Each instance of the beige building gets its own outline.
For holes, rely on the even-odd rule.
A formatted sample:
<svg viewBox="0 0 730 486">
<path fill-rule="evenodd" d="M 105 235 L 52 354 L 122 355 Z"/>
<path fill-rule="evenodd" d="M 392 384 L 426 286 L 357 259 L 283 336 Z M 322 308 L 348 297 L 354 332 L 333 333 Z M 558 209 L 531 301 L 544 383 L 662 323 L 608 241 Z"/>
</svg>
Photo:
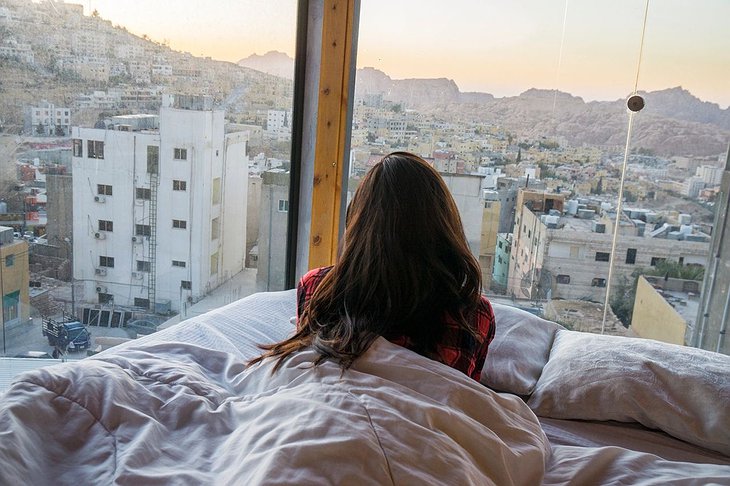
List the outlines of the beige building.
<svg viewBox="0 0 730 486">
<path fill-rule="evenodd" d="M 495 251 L 499 226 L 500 211 L 501 205 L 499 200 L 485 200 L 482 216 L 481 237 L 479 260 L 482 273 L 482 284 L 484 289 L 490 289 L 494 267 Z"/>
<path fill-rule="evenodd" d="M 634 333 L 639 337 L 652 339 L 673 344 L 685 345 L 688 326 L 688 321 L 693 321 L 698 308 L 698 291 L 700 282 L 688 281 L 678 279 L 648 278 L 656 282 L 653 286 L 644 276 L 640 276 L 638 280 L 631 327 Z"/>
<path fill-rule="evenodd" d="M 540 212 L 533 201 L 533 210 L 529 204 L 517 206 L 509 271 L 509 292 L 520 298 L 556 298 L 586 300 L 603 303 L 605 297 L 612 243 L 613 219 L 609 211 L 603 211 L 600 204 L 579 204 L 570 200 L 567 212 L 561 214 L 555 209 L 552 214 Z M 656 230 L 644 221 L 631 219 L 624 213 L 619 231 L 614 268 L 614 278 L 629 277 L 635 269 L 653 267 L 665 260 L 691 265 L 705 266 L 709 247 L 709 239 L 706 235 L 673 231 L 675 227 L 667 224 Z"/>
<path fill-rule="evenodd" d="M 2 297 L 2 324 L 4 329 L 10 326 L 20 324 L 27 321 L 30 317 L 29 294 L 29 274 L 28 243 L 24 240 L 14 239 L 12 227 L 0 226 L 0 293 Z"/>
</svg>

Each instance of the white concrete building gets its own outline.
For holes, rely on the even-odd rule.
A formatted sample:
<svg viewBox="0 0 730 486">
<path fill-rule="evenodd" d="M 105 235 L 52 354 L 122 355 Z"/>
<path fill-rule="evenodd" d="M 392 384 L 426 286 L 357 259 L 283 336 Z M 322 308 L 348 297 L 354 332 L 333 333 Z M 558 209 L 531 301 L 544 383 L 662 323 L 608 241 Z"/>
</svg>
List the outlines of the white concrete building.
<svg viewBox="0 0 730 486">
<path fill-rule="evenodd" d="M 267 115 L 266 133 L 275 137 L 281 140 L 290 140 L 291 134 L 292 112 L 283 110 L 268 110 Z"/>
<path fill-rule="evenodd" d="M 721 182 L 723 171 L 722 167 L 719 167 L 704 165 L 696 168 L 696 177 L 700 177 L 703 181 L 706 187 L 718 186 Z"/>
<path fill-rule="evenodd" d="M 224 133 L 224 112 L 220 110 L 204 110 L 185 109 L 179 105 L 162 107 L 159 115 L 139 115 L 114 117 L 111 129 L 73 128 L 73 189 L 74 227 L 73 231 L 74 279 L 84 282 L 86 301 L 93 303 L 146 307 L 162 312 L 167 310 L 180 311 L 226 281 L 244 267 L 248 158 L 246 154 L 248 132 Z"/>
<path fill-rule="evenodd" d="M 705 183 L 702 177 L 694 176 L 687 179 L 683 186 L 683 194 L 691 198 L 697 198 L 701 190 L 705 187 Z"/>
<path fill-rule="evenodd" d="M 71 129 L 71 113 L 69 108 L 65 107 L 57 107 L 51 103 L 44 101 L 37 106 L 30 107 L 30 115 L 27 119 L 28 125 L 25 130 L 33 135 L 58 136 L 69 136 Z"/>
</svg>

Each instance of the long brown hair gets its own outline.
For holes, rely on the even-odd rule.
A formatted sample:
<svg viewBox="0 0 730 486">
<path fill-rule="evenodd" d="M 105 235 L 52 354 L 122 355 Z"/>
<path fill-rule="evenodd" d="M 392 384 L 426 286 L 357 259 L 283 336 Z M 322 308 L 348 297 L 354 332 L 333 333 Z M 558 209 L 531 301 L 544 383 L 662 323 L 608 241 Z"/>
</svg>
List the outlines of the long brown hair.
<svg viewBox="0 0 730 486">
<path fill-rule="evenodd" d="M 437 346 L 444 334 L 446 316 L 475 335 L 473 316 L 480 300 L 481 274 L 479 266 L 469 249 L 457 207 L 442 177 L 422 158 L 406 152 L 395 152 L 385 156 L 364 176 L 348 208 L 344 239 L 338 260 L 316 288 L 306 309 L 301 309 L 297 334 L 276 344 L 261 346 L 265 353 L 249 362 L 253 364 L 270 357 L 277 357 L 276 369 L 293 353 L 311 345 L 318 354 L 315 365 L 327 360 L 336 360 L 345 371 L 364 352 L 377 337 L 406 337 L 412 350 L 438 360 Z"/>
</svg>

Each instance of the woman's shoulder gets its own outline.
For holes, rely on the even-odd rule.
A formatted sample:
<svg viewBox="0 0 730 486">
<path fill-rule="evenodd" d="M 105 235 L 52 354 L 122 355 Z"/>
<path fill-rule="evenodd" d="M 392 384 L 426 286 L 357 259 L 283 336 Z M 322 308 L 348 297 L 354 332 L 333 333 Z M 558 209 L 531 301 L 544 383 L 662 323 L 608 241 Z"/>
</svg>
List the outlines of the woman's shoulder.
<svg viewBox="0 0 730 486">
<path fill-rule="evenodd" d="M 332 266 L 325 267 L 320 267 L 310 270 L 301 278 L 299 286 L 303 286 L 316 285 L 332 268 Z"/>
</svg>

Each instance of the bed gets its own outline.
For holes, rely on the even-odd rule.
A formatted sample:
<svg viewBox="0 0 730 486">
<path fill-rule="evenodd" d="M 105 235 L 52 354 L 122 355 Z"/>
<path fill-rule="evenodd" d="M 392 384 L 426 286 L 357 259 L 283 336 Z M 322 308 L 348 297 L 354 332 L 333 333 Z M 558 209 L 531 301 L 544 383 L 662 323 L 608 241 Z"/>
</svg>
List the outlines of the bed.
<svg viewBox="0 0 730 486">
<path fill-rule="evenodd" d="M 730 357 L 656 342 L 577 333 L 508 306 L 495 305 L 497 328 L 480 384 L 452 369 L 380 339 L 344 374 L 331 362 L 316 368 L 307 365 L 312 355 L 300 353 L 272 375 L 270 362 L 247 369 L 245 361 L 258 353 L 256 344 L 277 341 L 291 332 L 296 299 L 293 291 L 257 294 L 164 330 L 75 363 L 50 366 L 21 375 L 0 400 L 0 483 L 5 484 L 540 484 L 730 484 Z"/>
</svg>

